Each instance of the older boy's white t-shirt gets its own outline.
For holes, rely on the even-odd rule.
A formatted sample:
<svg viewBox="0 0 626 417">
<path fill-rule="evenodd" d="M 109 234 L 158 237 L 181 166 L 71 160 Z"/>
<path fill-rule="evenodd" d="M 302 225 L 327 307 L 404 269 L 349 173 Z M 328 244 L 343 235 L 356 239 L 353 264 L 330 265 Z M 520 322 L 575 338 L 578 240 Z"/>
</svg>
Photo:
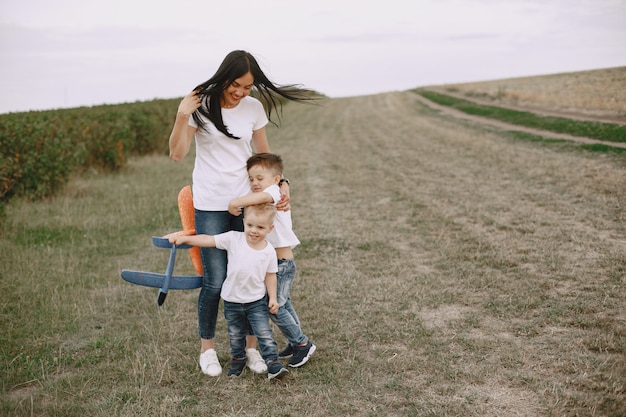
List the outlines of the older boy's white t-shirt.
<svg viewBox="0 0 626 417">
<path fill-rule="evenodd" d="M 277 211 L 274 223 L 274 228 L 267 236 L 267 240 L 271 243 L 274 248 L 291 247 L 292 249 L 300 243 L 292 228 L 292 220 L 290 211 Z M 271 185 L 262 191 L 271 195 L 273 199 L 273 204 L 276 205 L 281 199 L 280 189 L 278 185 Z"/>
<path fill-rule="evenodd" d="M 215 236 L 216 248 L 227 250 L 228 256 L 227 276 L 222 287 L 221 296 L 224 300 L 235 303 L 247 303 L 259 300 L 264 297 L 266 293 L 265 278 L 267 273 L 276 273 L 278 269 L 275 248 L 269 242 L 263 250 L 256 250 L 250 247 L 243 232 L 230 231 Z"/>
<path fill-rule="evenodd" d="M 253 131 L 264 127 L 269 121 L 260 101 L 250 96 L 245 96 L 236 107 L 229 109 L 222 108 L 222 117 L 228 131 L 241 139 L 232 139 L 217 130 L 214 124 L 201 115 L 205 123 L 205 129 L 198 129 L 195 134 L 196 150 L 196 157 L 192 177 L 193 202 L 196 209 L 207 211 L 228 211 L 228 203 L 234 198 L 247 194 L 249 190 L 249 184 L 246 166 L 246 161 L 252 154 L 251 140 Z M 188 124 L 193 127 L 198 127 L 194 119 L 190 116 Z"/>
</svg>

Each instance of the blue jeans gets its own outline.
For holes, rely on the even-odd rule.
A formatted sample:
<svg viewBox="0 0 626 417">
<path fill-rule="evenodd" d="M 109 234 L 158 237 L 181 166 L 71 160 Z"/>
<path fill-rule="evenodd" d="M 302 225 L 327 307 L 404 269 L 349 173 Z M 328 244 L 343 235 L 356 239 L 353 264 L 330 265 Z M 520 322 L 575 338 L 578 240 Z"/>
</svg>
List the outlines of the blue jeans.
<svg viewBox="0 0 626 417">
<path fill-rule="evenodd" d="M 295 347 L 299 344 L 306 343 L 308 340 L 301 330 L 299 319 L 291 303 L 290 294 L 291 287 L 296 274 L 296 267 L 294 259 L 278 259 L 277 286 L 277 301 L 279 305 L 279 311 L 275 314 L 270 314 L 270 318 L 279 328 L 288 341 L 291 346 Z"/>
<path fill-rule="evenodd" d="M 220 299 L 221 288 L 226 277 L 227 265 L 227 251 L 215 248 L 200 248 L 203 270 L 203 280 L 198 302 L 198 334 L 203 339 L 213 339 L 215 335 L 216 324 Z M 195 210 L 195 226 L 197 234 L 215 235 L 232 230 L 243 231 L 243 223 L 242 216 L 235 217 L 226 211 L 207 211 Z"/>
<path fill-rule="evenodd" d="M 258 340 L 261 355 L 267 364 L 278 359 L 276 342 L 274 341 L 272 331 L 269 322 L 269 317 L 268 300 L 266 296 L 261 299 L 250 303 L 235 303 L 224 301 L 224 316 L 227 321 L 231 350 L 232 359 L 242 359 L 246 358 L 245 350 L 246 344 L 246 336 L 252 331 Z"/>
</svg>

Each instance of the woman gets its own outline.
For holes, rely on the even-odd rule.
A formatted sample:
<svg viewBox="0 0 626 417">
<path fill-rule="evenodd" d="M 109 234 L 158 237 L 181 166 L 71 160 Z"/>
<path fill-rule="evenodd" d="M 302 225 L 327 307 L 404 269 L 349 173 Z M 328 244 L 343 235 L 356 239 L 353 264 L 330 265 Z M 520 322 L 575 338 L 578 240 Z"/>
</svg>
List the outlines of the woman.
<svg viewBox="0 0 626 417">
<path fill-rule="evenodd" d="M 228 214 L 228 201 L 250 193 L 246 161 L 253 153 L 270 152 L 265 126 L 271 119 L 272 111 L 280 111 L 280 100 L 309 101 L 314 99 L 312 92 L 294 85 L 278 85 L 269 80 L 260 68 L 255 58 L 248 52 L 238 50 L 228 54 L 216 72 L 210 79 L 199 85 L 180 102 L 174 126 L 169 139 L 170 158 L 178 162 L 186 156 L 194 139 L 196 143 L 196 156 L 192 178 L 192 187 L 195 212 L 195 225 L 197 234 L 215 235 L 231 230 L 243 231 L 242 217 Z M 198 301 L 198 327 L 201 340 L 200 366 L 204 374 L 218 377 L 222 370 L 215 351 L 213 339 L 215 332 L 221 288 L 226 276 L 227 253 L 215 248 L 200 248 L 203 267 L 203 282 Z M 247 364 L 254 373 L 265 373 L 267 368 L 256 348 L 256 337 L 248 336 L 246 347 Z M 282 191 L 285 196 L 282 208 L 288 208 L 288 185 L 282 185 Z M 249 95 L 254 91 L 258 99 Z"/>
</svg>

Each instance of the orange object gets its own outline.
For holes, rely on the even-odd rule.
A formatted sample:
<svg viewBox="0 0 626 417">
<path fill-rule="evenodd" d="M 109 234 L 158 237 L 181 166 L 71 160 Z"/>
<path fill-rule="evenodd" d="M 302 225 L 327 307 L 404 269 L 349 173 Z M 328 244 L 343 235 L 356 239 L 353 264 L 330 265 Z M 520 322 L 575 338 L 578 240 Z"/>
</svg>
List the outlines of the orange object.
<svg viewBox="0 0 626 417">
<path fill-rule="evenodd" d="M 181 189 L 178 195 L 178 206 L 184 235 L 196 235 L 195 226 L 195 215 L 192 194 L 190 184 Z M 203 269 L 199 247 L 191 247 L 189 251 L 190 258 L 194 268 L 199 275 L 203 275 Z"/>
</svg>

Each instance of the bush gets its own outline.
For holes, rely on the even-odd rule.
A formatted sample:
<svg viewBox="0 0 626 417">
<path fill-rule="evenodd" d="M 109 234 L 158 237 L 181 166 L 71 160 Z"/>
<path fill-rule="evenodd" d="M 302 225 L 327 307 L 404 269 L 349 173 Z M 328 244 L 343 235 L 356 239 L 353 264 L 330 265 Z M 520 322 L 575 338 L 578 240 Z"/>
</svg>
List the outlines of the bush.
<svg viewBox="0 0 626 417">
<path fill-rule="evenodd" d="M 65 185 L 72 173 L 92 167 L 108 171 L 116 171 L 124 166 L 129 156 L 167 152 L 167 136 L 172 125 L 178 99 L 171 99 L 80 108 L 3 114 L 0 118 L 0 204 L 5 204 L 12 196 L 24 196 L 33 200 L 52 195 Z"/>
</svg>

